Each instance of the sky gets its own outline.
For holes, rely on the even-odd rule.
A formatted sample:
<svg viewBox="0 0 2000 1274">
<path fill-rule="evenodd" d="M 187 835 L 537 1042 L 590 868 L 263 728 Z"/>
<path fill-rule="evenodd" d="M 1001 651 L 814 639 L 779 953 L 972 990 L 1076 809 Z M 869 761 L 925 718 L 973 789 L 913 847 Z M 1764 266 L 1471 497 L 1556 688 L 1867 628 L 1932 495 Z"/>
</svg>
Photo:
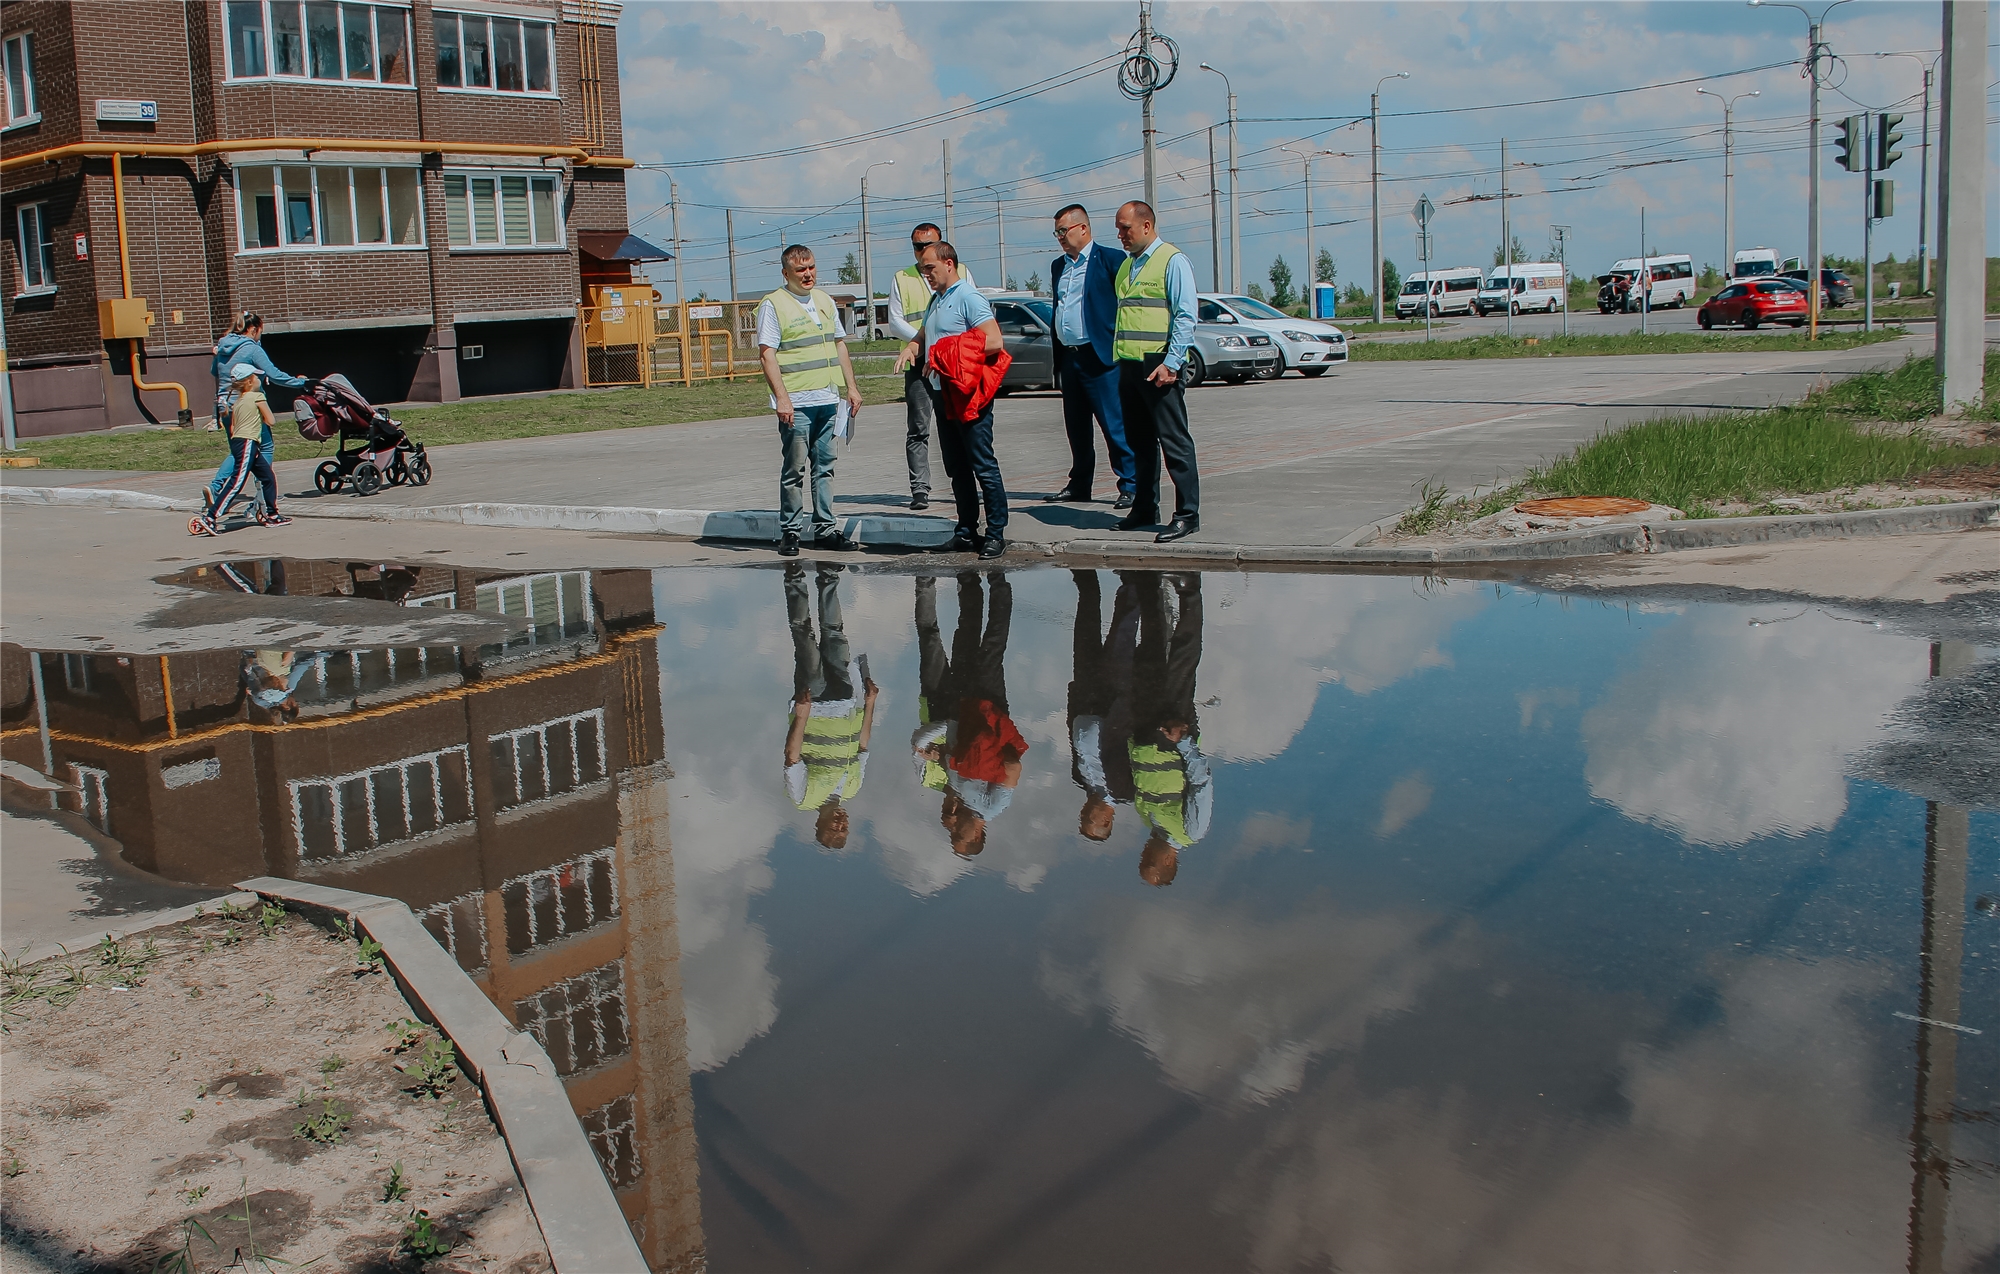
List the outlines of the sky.
<svg viewBox="0 0 2000 1274">
<path fill-rule="evenodd" d="M 1330 250 L 1342 285 L 1367 281 L 1370 256 L 1369 95 L 1380 76 L 1409 71 L 1382 87 L 1383 253 L 1406 273 L 1416 267 L 1412 210 L 1428 194 L 1439 214 L 1434 222 L 1435 265 L 1489 265 L 1501 240 L 1500 141 L 1507 140 L 1512 231 L 1532 259 L 1544 259 L 1553 222 L 1572 226 L 1567 257 L 1574 273 L 1597 273 L 1637 251 L 1643 209 L 1651 248 L 1723 262 L 1723 106 L 1697 86 L 1735 97 L 1736 245 L 1803 254 L 1806 234 L 1806 16 L 1727 0 L 1683 3 L 1159 3 L 1154 27 L 1179 45 L 1179 70 L 1155 98 L 1162 234 L 1192 255 L 1204 289 L 1214 280 L 1210 229 L 1209 129 L 1227 118 L 1223 76 L 1200 69 L 1204 60 L 1228 76 L 1237 93 L 1243 282 L 1264 281 L 1275 255 L 1302 278 L 1307 230 L 1302 159 L 1282 150 L 1325 151 L 1312 165 L 1313 251 Z M 729 288 L 725 209 L 734 208 L 738 290 L 761 292 L 778 283 L 778 240 L 806 242 L 829 277 L 848 252 L 857 252 L 864 169 L 877 289 L 907 261 L 907 230 L 921 220 L 944 222 L 942 142 L 952 143 L 952 225 L 962 257 L 982 284 L 1047 278 L 1053 214 L 1075 200 L 1091 210 L 1105 240 L 1118 203 L 1142 195 L 1141 108 L 1119 92 L 1116 62 L 1135 34 L 1138 3 L 628 2 L 618 24 L 626 154 L 671 169 L 680 197 L 686 291 L 725 296 Z M 1897 215 L 1876 227 L 1876 255 L 1913 256 L 1918 239 L 1923 67 L 1941 47 L 1937 3 L 1849 0 L 1827 19 L 1826 37 L 1837 60 L 1821 115 L 1830 120 L 1865 108 L 1901 109 L 1906 155 L 1887 175 L 1897 182 Z M 1863 178 L 1823 161 L 1824 252 L 1858 257 L 1862 247 Z M 672 234 L 668 172 L 650 168 L 633 173 L 629 190 L 632 228 L 666 246 Z M 1227 129 L 1216 128 L 1223 285 L 1229 236 Z M 2000 193 L 1988 164 L 1988 243 L 2000 241 Z M 1992 45 L 1985 77 L 1989 122 L 1996 104 Z M 652 278 L 670 295 L 673 267 L 656 265 Z"/>
</svg>

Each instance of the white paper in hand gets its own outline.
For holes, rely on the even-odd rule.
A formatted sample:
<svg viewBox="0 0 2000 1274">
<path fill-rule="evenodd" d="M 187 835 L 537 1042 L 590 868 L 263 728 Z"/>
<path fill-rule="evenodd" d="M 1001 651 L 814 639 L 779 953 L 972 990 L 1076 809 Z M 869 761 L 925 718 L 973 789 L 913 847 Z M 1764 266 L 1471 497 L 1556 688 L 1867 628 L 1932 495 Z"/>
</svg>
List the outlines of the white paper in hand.
<svg viewBox="0 0 2000 1274">
<path fill-rule="evenodd" d="M 851 442 L 853 431 L 853 419 L 848 398 L 841 398 L 838 403 L 833 429 L 834 436 L 839 439 Z"/>
</svg>

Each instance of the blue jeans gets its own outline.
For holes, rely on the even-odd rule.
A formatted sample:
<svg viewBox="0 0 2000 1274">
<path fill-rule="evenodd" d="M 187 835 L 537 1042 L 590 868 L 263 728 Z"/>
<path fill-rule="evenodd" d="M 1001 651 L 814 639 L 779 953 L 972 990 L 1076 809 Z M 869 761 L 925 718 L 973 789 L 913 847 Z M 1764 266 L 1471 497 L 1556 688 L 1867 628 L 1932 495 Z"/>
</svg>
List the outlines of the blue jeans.
<svg viewBox="0 0 2000 1274">
<path fill-rule="evenodd" d="M 1008 521 L 1008 506 L 1004 483 L 993 448 L 994 413 L 990 404 L 972 423 L 949 421 L 942 392 L 932 390 L 939 449 L 954 492 L 958 531 L 968 537 L 977 537 L 983 499 L 988 534 L 1001 536 Z"/>
<path fill-rule="evenodd" d="M 1092 491 L 1096 461 L 1092 416 L 1100 425 L 1118 492 L 1130 495 L 1135 485 L 1135 459 L 1125 434 L 1118 368 L 1102 364 L 1091 347 L 1060 346 L 1058 352 L 1065 424 L 1073 461 L 1067 485 L 1069 490 L 1085 495 Z"/>
<path fill-rule="evenodd" d="M 211 501 L 219 497 L 236 470 L 236 450 L 232 444 L 231 453 L 225 457 L 208 487 L 208 491 Z M 267 468 L 273 467 L 275 462 L 275 443 L 272 431 L 269 426 L 264 426 L 257 450 Z"/>
<path fill-rule="evenodd" d="M 831 480 L 834 475 L 834 450 L 833 427 L 837 412 L 837 403 L 795 408 L 792 426 L 779 425 L 783 454 L 780 496 L 782 531 L 807 539 L 806 485 L 810 467 L 811 489 L 810 538 L 828 536 L 837 529 L 831 505 Z"/>
</svg>

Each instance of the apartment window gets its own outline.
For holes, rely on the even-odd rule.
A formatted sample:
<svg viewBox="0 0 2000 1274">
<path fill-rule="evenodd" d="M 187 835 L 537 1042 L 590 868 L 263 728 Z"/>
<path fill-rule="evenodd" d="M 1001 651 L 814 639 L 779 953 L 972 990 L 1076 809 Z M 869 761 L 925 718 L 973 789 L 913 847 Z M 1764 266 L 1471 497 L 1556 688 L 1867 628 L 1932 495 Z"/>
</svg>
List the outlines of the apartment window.
<svg viewBox="0 0 2000 1274">
<path fill-rule="evenodd" d="M 614 1189 L 625 1189 L 637 1183 L 643 1173 L 636 1147 L 635 1105 L 632 1094 L 622 1094 L 581 1117 L 581 1123 L 604 1172 Z"/>
<path fill-rule="evenodd" d="M 22 294 L 53 291 L 56 286 L 54 274 L 54 245 L 45 201 L 21 205 L 17 210 L 17 240 L 21 270 Z"/>
<path fill-rule="evenodd" d="M 442 87 L 476 91 L 553 94 L 553 24 L 497 15 L 439 12 L 435 14 L 438 83 Z"/>
<path fill-rule="evenodd" d="M 5 99 L 6 126 L 37 122 L 40 118 L 39 104 L 36 90 L 33 59 L 33 37 L 30 32 L 8 37 L 4 43 Z"/>
<path fill-rule="evenodd" d="M 563 794 L 605 778 L 606 772 L 602 708 L 595 709 L 489 737 L 489 746 L 494 769 L 493 780 L 496 808 L 502 810 Z"/>
<path fill-rule="evenodd" d="M 471 821 L 472 814 L 467 747 L 460 745 L 347 774 L 292 781 L 294 831 L 302 859 L 328 859 L 397 843 Z"/>
<path fill-rule="evenodd" d="M 487 965 L 484 893 L 472 892 L 448 901 L 435 904 L 421 912 L 422 924 L 465 971 L 479 974 Z"/>
<path fill-rule="evenodd" d="M 565 246 L 565 237 L 558 209 L 560 180 L 556 175 L 453 174 L 443 176 L 449 243 L 455 247 L 490 248 L 545 248 Z"/>
<path fill-rule="evenodd" d="M 593 928 L 619 916 L 614 850 L 608 847 L 559 864 L 507 880 L 500 889 L 505 913 L 509 954 L 515 956 Z"/>
<path fill-rule="evenodd" d="M 310 166 L 247 166 L 236 170 L 242 246 L 244 250 L 415 247 L 423 244 L 419 169 L 413 168 Z"/>
<path fill-rule="evenodd" d="M 629 1053 L 630 1047 L 620 961 L 615 961 L 566 980 L 515 1002 L 515 1015 L 521 1028 L 531 1032 L 549 1054 L 560 1076 L 568 1077 Z"/>
<path fill-rule="evenodd" d="M 225 0 L 230 78 L 237 80 L 291 77 L 333 82 L 411 86 L 409 8 L 317 0 Z"/>
</svg>

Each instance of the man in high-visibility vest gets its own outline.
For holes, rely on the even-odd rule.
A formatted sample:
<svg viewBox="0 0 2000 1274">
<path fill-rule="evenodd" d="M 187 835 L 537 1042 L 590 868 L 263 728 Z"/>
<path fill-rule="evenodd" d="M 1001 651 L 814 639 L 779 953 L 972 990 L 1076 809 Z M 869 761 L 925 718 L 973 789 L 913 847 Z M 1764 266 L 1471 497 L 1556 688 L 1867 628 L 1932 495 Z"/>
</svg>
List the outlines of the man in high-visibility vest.
<svg viewBox="0 0 2000 1274">
<path fill-rule="evenodd" d="M 761 366 L 771 392 L 771 406 L 777 417 L 783 453 L 780 495 L 782 524 L 779 554 L 795 558 L 809 524 L 816 549 L 854 551 L 859 545 L 839 531 L 831 505 L 834 429 L 842 398 L 857 417 L 862 402 L 835 304 L 827 293 L 816 288 L 816 262 L 811 249 L 797 243 L 783 250 L 784 287 L 767 295 L 756 313 Z M 807 474 L 811 477 L 810 520 L 807 511 Z"/>
<path fill-rule="evenodd" d="M 784 590 L 794 649 L 794 691 L 784 756 L 787 793 L 798 809 L 817 811 L 815 832 L 818 843 L 830 849 L 844 849 L 850 832 L 848 805 L 859 793 L 864 780 L 878 688 L 849 649 L 837 592 L 840 567 L 820 564 L 816 580 L 819 633 L 813 631 L 813 598 L 808 595 L 804 567 L 794 563 L 786 568 Z"/>
<path fill-rule="evenodd" d="M 1157 236 L 1153 207 L 1142 201 L 1131 201 L 1119 208 L 1115 227 L 1128 256 L 1116 274 L 1115 291 L 1118 304 L 1113 349 L 1118 364 L 1120 397 L 1125 433 L 1136 464 L 1132 510 L 1117 528 L 1129 531 L 1154 527 L 1159 523 L 1160 465 L 1163 456 L 1177 493 L 1173 519 L 1155 535 L 1157 543 L 1178 540 L 1199 530 L 1199 484 L 1195 450 L 1179 376 L 1195 330 L 1197 285 L 1187 256 Z"/>
<path fill-rule="evenodd" d="M 1169 885 L 1177 874 L 1178 854 L 1206 836 L 1212 817 L 1212 772 L 1202 751 L 1195 707 L 1195 684 L 1202 643 L 1202 603 L 1199 574 L 1133 572 L 1139 589 L 1140 631 L 1133 676 L 1133 732 L 1126 746 L 1131 763 L 1135 810 L 1150 831 L 1138 867 L 1142 879 L 1155 886 Z M 1169 635 L 1167 589 L 1169 579 L 1179 608 Z"/>
<path fill-rule="evenodd" d="M 911 496 L 909 508 L 914 511 L 928 509 L 931 486 L 929 447 L 934 415 L 931 397 L 925 390 L 923 367 L 913 366 L 905 371 L 906 437 L 906 461 Z M 893 275 L 888 306 L 888 325 L 896 337 L 904 342 L 917 338 L 933 293 L 918 264 L 913 264 Z M 925 248 L 942 240 L 942 230 L 934 223 L 922 222 L 910 233 L 914 259 L 920 263 Z M 961 262 L 957 278 L 972 286 L 971 272 Z"/>
</svg>

